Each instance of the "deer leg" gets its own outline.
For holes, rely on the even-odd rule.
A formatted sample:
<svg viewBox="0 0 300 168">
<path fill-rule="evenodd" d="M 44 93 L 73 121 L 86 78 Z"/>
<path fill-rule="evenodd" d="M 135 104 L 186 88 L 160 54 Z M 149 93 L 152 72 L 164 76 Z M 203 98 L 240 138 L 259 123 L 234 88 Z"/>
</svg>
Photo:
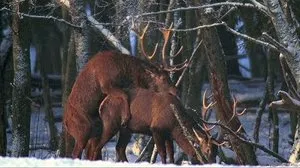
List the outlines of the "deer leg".
<svg viewBox="0 0 300 168">
<path fill-rule="evenodd" d="M 113 97 L 116 97 L 121 98 L 124 104 L 124 110 L 122 110 L 121 115 L 121 125 L 122 127 L 126 127 L 128 123 L 129 119 L 130 121 L 131 115 L 129 109 L 129 103 L 127 94 L 122 90 L 118 88 L 103 89 L 106 87 L 102 88 L 102 92 L 105 94 L 109 95 Z M 107 95 L 101 103 L 99 108 L 100 112 L 102 111 L 103 107 L 104 105 L 105 107 L 105 103 L 108 99 L 108 97 Z"/>
<path fill-rule="evenodd" d="M 126 148 L 131 138 L 131 132 L 129 130 L 125 129 L 121 129 L 120 132 L 118 141 L 116 147 L 116 159 L 118 163 L 120 161 L 124 162 L 128 162 L 126 155 Z"/>
<path fill-rule="evenodd" d="M 94 137 L 96 138 L 91 138 L 88 142 L 88 143 L 85 149 L 86 151 L 86 158 L 89 160 L 93 160 L 93 157 L 94 151 L 96 148 L 97 142 L 101 141 L 100 140 L 99 137 Z M 102 160 L 102 154 L 99 150 L 97 158 L 98 160 Z"/>
<path fill-rule="evenodd" d="M 73 159 L 77 158 L 80 159 L 81 157 L 82 152 L 85 147 L 85 146 L 87 143 L 87 139 L 84 139 L 81 141 L 76 140 L 74 150 L 73 148 L 72 157 Z"/>
<path fill-rule="evenodd" d="M 164 132 L 158 130 L 152 129 L 151 128 L 153 138 L 155 143 L 157 147 L 158 152 L 161 158 L 163 164 L 166 164 L 166 148 L 165 143 Z"/>
<path fill-rule="evenodd" d="M 166 142 L 165 140 L 167 152 L 169 158 L 169 162 L 172 163 L 174 163 L 174 151 L 173 140 L 171 138 L 167 138 Z"/>
</svg>

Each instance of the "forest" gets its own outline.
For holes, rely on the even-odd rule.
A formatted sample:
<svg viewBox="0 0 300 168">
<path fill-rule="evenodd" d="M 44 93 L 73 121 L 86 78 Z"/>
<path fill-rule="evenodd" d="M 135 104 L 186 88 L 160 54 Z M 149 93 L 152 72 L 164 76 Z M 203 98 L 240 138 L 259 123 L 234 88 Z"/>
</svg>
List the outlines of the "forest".
<svg viewBox="0 0 300 168">
<path fill-rule="evenodd" d="M 115 162 L 139 162 L 198 165 L 216 164 L 231 165 L 295 165 L 300 162 L 300 118 L 298 114 L 300 107 L 300 18 L 300 0 L 111 0 L 0 0 L 0 157 L 18 158 L 23 157 L 44 159 L 55 158 L 78 158 L 84 160 L 105 160 Z"/>
</svg>

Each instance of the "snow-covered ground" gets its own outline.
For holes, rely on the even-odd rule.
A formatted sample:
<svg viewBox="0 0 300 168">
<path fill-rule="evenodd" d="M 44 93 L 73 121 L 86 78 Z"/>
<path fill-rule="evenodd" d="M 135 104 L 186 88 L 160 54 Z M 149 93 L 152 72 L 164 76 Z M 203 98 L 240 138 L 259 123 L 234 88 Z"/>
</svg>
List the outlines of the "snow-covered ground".
<svg viewBox="0 0 300 168">
<path fill-rule="evenodd" d="M 55 151 L 50 151 L 48 148 L 49 134 L 49 130 L 44 118 L 43 108 L 38 108 L 34 107 L 33 109 L 31 123 L 31 143 L 30 158 L 9 158 L 11 157 L 1 158 L 0 156 L 0 167 L 13 167 L 18 166 L 27 167 L 39 167 L 43 166 L 52 167 L 123 167 L 160 167 L 169 166 L 173 167 L 176 165 L 161 165 L 159 159 L 154 166 L 148 163 L 134 163 L 137 157 L 132 150 L 132 146 L 135 140 L 133 137 L 131 142 L 128 146 L 127 155 L 130 163 L 114 163 L 115 155 L 115 139 L 113 139 L 104 147 L 103 151 L 104 161 L 90 161 L 66 159 L 62 159 L 56 158 Z M 259 86 L 254 83 L 259 81 L 245 82 L 230 80 L 230 87 L 232 92 L 237 98 L 240 101 L 247 99 L 255 99 L 263 97 L 263 90 L 264 86 Z M 288 160 L 290 154 L 291 146 L 288 142 L 292 140 L 289 137 L 290 131 L 290 127 L 289 123 L 290 121 L 288 112 L 282 111 L 284 112 L 279 112 L 279 132 L 280 136 L 279 147 L 279 154 Z M 253 132 L 256 116 L 255 112 L 256 108 L 252 106 L 258 106 L 258 103 L 252 103 L 246 114 L 240 117 L 240 119 L 244 127 L 250 138 L 253 136 Z M 260 133 L 260 143 L 269 148 L 272 146 L 269 142 L 270 131 L 270 127 L 268 119 L 268 113 L 265 112 L 262 119 Z M 278 160 L 257 149 L 256 153 L 258 161 L 260 165 L 283 166 Z M 62 108 L 56 105 L 53 109 L 56 116 L 61 116 Z M 11 131 L 8 131 L 8 151 L 11 149 Z M 218 164 L 211 165 L 205 165 L 205 167 L 223 167 L 226 165 Z M 55 124 L 60 132 L 61 120 Z M 185 162 L 184 167 L 191 166 L 186 163 Z M 9 151 L 8 156 L 10 155 Z"/>
</svg>

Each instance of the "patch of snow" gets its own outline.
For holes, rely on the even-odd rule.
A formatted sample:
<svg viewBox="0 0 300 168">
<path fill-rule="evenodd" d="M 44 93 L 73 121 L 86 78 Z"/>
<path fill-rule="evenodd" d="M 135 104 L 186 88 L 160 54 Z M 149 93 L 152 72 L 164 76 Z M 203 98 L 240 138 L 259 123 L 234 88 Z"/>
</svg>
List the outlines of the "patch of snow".
<svg viewBox="0 0 300 168">
<path fill-rule="evenodd" d="M 76 160 L 65 158 L 52 158 L 41 160 L 43 159 L 31 158 L 18 158 L 4 157 L 0 157 L 0 163 L 1 163 L 0 167 L 157 167 L 183 167 L 178 165 L 170 164 L 165 164 L 167 165 L 159 164 L 151 164 L 146 162 L 136 163 L 126 163 L 128 162 L 119 163 L 108 161 L 93 161 L 74 159 Z M 233 167 L 219 164 L 195 165 L 189 165 L 187 164 L 182 166 L 187 167 Z"/>
</svg>

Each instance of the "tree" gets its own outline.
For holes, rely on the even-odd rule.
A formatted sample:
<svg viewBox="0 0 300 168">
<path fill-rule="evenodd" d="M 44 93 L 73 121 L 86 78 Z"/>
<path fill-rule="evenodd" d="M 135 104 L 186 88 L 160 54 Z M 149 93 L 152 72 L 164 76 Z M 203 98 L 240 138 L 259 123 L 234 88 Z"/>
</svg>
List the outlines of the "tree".
<svg viewBox="0 0 300 168">
<path fill-rule="evenodd" d="M 13 82 L 12 105 L 12 120 L 13 132 L 12 155 L 13 157 L 28 156 L 29 154 L 30 125 L 31 107 L 30 108 L 31 102 L 29 101 L 30 95 L 30 70 L 29 47 L 29 36 L 28 38 L 30 28 L 26 18 L 21 19 L 18 13 L 21 12 L 26 12 L 29 6 L 29 1 L 27 0 L 21 2 L 17 0 L 12 0 L 12 8 L 13 12 L 12 16 L 13 48 L 13 54 L 14 76 Z"/>
<path fill-rule="evenodd" d="M 7 142 L 6 129 L 7 125 L 7 121 L 6 117 L 7 117 L 5 110 L 5 103 L 6 99 L 5 94 L 5 72 L 7 67 L 9 63 L 10 58 L 9 57 L 11 56 L 10 53 L 12 45 L 12 33 L 10 28 L 7 23 L 8 17 L 5 12 L 0 12 L 0 15 L 2 19 L 0 24 L 0 28 L 1 32 L 5 32 L 2 30 L 6 29 L 8 30 L 6 34 L 2 33 L 0 35 L 0 156 L 6 156 Z M 0 7 L 1 7 L 5 4 L 0 3 Z"/>
<path fill-rule="evenodd" d="M 241 125 L 240 120 L 235 116 L 232 120 L 231 118 L 233 111 L 231 97 L 228 86 L 226 66 L 224 57 L 224 53 L 222 47 L 221 47 L 219 38 L 215 27 L 209 29 L 204 29 L 203 36 L 204 45 L 206 48 L 205 52 L 207 56 L 209 73 L 211 88 L 214 99 L 216 102 L 216 109 L 217 117 L 221 122 L 226 123 L 234 130 L 238 130 Z M 229 141 L 237 155 L 237 159 L 240 164 L 245 164 L 256 165 L 257 163 L 256 156 L 253 148 L 251 145 L 240 143 L 238 139 L 234 137 L 229 135 Z M 205 25 L 213 24 L 215 20 L 209 12 L 204 10 L 200 13 L 201 17 L 200 22 Z M 208 4 L 208 1 L 204 0 L 200 0 L 196 2 L 201 5 Z M 246 133 L 242 128 L 242 133 L 246 135 Z"/>
</svg>

